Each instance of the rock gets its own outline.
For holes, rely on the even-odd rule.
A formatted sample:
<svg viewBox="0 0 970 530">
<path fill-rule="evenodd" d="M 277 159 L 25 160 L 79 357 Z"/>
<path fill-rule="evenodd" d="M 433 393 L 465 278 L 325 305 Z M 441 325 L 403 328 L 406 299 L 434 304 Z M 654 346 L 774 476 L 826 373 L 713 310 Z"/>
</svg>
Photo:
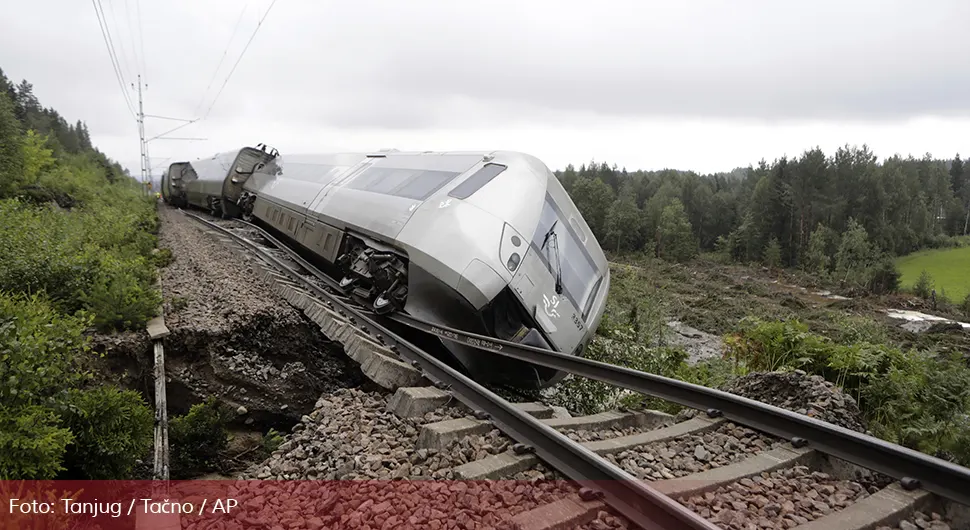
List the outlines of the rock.
<svg viewBox="0 0 970 530">
<path fill-rule="evenodd" d="M 859 432 L 866 432 L 863 416 L 854 399 L 836 388 L 819 376 L 808 376 L 802 369 L 791 372 L 759 372 L 746 375 L 724 386 L 722 390 L 738 395 L 807 415 Z"/>
<path fill-rule="evenodd" d="M 236 413 L 241 416 L 245 415 L 249 412 L 248 411 L 245 406 L 240 406 L 236 409 Z"/>
</svg>

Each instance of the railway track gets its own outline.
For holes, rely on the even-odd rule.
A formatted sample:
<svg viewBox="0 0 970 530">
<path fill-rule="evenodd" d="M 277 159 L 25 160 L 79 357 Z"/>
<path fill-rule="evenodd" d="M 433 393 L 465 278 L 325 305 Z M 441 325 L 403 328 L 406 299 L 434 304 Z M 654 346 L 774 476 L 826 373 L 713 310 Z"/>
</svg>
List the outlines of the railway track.
<svg viewBox="0 0 970 530">
<path fill-rule="evenodd" d="M 812 418 L 722 392 L 627 369 L 444 328 L 403 315 L 380 317 L 334 289 L 335 283 L 266 232 L 240 220 L 215 220 L 184 212 L 216 238 L 248 257 L 289 303 L 302 310 L 330 339 L 340 342 L 368 378 L 391 393 L 377 416 L 401 426 L 420 462 L 430 455 L 451 455 L 434 472 L 415 466 L 374 475 L 379 478 L 505 479 L 515 477 L 569 478 L 574 486 L 544 501 L 529 501 L 511 512 L 511 526 L 525 530 L 580 527 L 602 529 L 612 527 L 680 529 L 748 528 L 855 529 L 899 526 L 903 528 L 965 528 L 963 506 L 970 504 L 970 470 Z M 613 411 L 586 417 L 554 419 L 552 409 L 538 403 L 510 403 L 392 331 L 402 326 L 484 349 L 483 355 L 508 355 L 675 402 L 700 412 L 689 419 L 651 411 Z M 310 436 L 319 429 L 320 415 L 313 413 L 294 429 L 294 436 Z M 291 472 L 254 478 L 307 478 L 306 464 L 290 464 Z M 488 438 L 487 450 L 467 450 L 466 440 Z M 287 446 L 273 455 L 279 461 L 306 456 L 289 454 Z M 342 478 L 337 472 L 325 478 Z"/>
</svg>

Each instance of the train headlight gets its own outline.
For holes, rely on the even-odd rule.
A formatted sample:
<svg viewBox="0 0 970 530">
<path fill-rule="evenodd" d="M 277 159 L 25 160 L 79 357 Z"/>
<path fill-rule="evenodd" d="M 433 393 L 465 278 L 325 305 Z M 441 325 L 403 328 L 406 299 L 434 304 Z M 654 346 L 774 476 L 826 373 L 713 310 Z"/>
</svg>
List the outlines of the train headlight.
<svg viewBox="0 0 970 530">
<path fill-rule="evenodd" d="M 500 250 L 500 258 L 510 272 L 515 272 L 520 264 L 523 256 L 528 251 L 528 245 L 519 233 L 510 224 L 506 223 L 504 225 Z"/>
</svg>

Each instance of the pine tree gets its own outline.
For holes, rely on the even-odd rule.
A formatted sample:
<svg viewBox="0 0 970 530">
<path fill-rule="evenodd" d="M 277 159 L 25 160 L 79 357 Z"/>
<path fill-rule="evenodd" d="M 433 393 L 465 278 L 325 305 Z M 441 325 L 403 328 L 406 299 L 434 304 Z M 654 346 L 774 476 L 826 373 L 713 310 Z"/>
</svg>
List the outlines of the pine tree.
<svg viewBox="0 0 970 530">
<path fill-rule="evenodd" d="M 670 204 L 663 209 L 658 229 L 658 256 L 664 259 L 679 261 L 687 261 L 697 255 L 698 247 L 690 222 L 687 216 L 682 202 L 678 199 L 674 199 Z"/>
<path fill-rule="evenodd" d="M 6 197 L 15 192 L 24 175 L 24 164 L 22 146 L 21 126 L 15 114 L 13 104 L 5 93 L 0 93 L 0 198 Z"/>
</svg>

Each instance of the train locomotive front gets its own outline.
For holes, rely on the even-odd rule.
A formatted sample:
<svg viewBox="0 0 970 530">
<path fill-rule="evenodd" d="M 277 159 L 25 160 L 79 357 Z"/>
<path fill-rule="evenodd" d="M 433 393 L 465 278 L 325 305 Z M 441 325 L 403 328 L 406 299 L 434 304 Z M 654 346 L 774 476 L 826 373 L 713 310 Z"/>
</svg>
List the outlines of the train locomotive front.
<svg viewBox="0 0 970 530">
<path fill-rule="evenodd" d="M 381 313 L 396 310 L 449 327 L 580 356 L 599 325 L 610 283 L 607 259 L 588 226 L 554 174 L 539 160 L 529 155 L 514 152 L 468 153 L 391 153 L 285 156 L 271 160 L 245 183 L 241 202 L 244 213 L 338 269 L 342 286 Z M 562 379 L 563 373 L 449 341 L 441 342 L 472 377 L 527 388 L 545 387 Z"/>
</svg>

